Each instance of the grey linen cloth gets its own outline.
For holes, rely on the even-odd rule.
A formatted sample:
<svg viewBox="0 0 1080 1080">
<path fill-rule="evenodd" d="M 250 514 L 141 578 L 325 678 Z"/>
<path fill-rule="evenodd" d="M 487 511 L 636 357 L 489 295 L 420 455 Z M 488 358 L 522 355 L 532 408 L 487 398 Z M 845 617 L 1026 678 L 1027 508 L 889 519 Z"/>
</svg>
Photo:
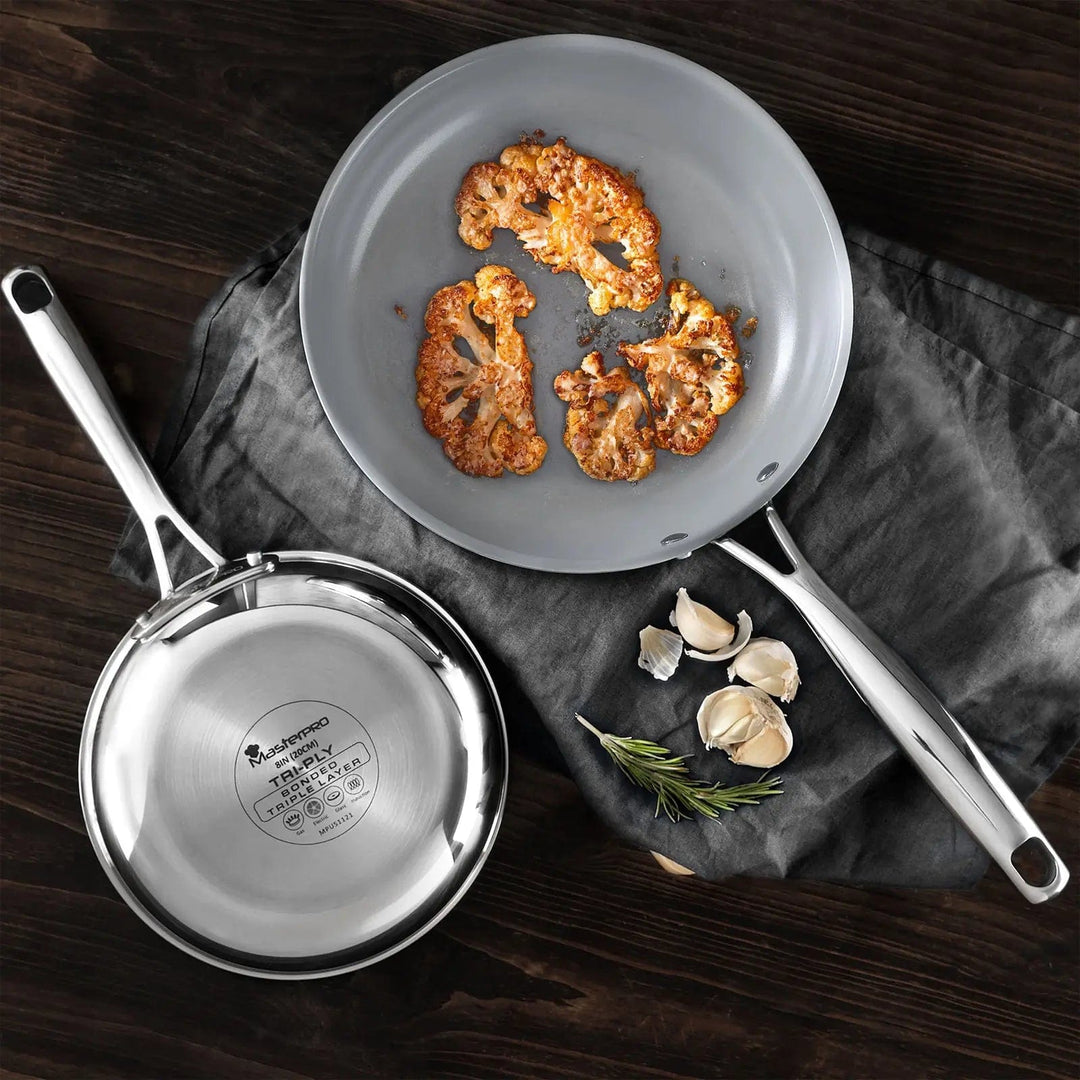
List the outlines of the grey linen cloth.
<svg viewBox="0 0 1080 1080">
<path fill-rule="evenodd" d="M 769 586 L 714 547 L 650 569 L 595 576 L 553 575 L 506 566 L 462 550 L 414 522 L 379 492 L 352 461 L 329 426 L 309 377 L 299 334 L 297 290 L 304 233 L 300 228 L 250 262 L 211 302 L 195 328 L 192 367 L 158 446 L 155 463 L 166 488 L 197 529 L 227 555 L 284 548 L 326 549 L 369 559 L 414 581 L 460 618 L 493 668 L 514 743 L 543 755 L 545 728 L 592 808 L 624 841 L 664 853 L 709 879 L 741 874 L 911 886 L 970 887 L 984 873 L 988 859 L 933 795 L 841 676 L 798 616 Z M 855 324 L 849 371 L 834 415 L 812 454 L 776 503 L 807 558 L 844 600 L 928 682 L 1024 799 L 1050 774 L 1080 734 L 1080 321 L 895 244 L 851 228 L 847 236 L 855 288 Z M 692 759 L 693 774 L 734 784 L 758 778 L 758 771 L 731 765 L 721 751 L 704 752 L 694 719 L 701 697 L 726 682 L 726 665 L 685 660 L 669 683 L 656 682 L 636 665 L 640 627 L 666 624 L 678 586 L 729 616 L 745 607 L 759 633 L 788 641 L 799 660 L 803 684 L 787 711 L 796 747 L 781 769 L 785 793 L 713 820 L 655 818 L 653 799 L 627 782 L 573 715 L 580 711 L 603 730 L 651 738 Z M 141 527 L 132 519 L 115 556 L 114 571 L 147 587 L 155 581 Z M 203 569 L 189 550 L 176 545 L 169 556 L 182 577 Z"/>
</svg>

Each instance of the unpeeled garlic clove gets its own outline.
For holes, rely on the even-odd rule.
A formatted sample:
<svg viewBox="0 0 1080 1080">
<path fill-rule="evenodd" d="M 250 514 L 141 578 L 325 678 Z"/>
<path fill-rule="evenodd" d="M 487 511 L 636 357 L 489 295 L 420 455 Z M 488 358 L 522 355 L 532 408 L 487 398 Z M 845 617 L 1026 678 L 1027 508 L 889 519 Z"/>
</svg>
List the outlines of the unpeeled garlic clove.
<svg viewBox="0 0 1080 1080">
<path fill-rule="evenodd" d="M 679 632 L 688 644 L 698 649 L 710 652 L 720 649 L 730 644 L 735 635 L 735 627 L 708 607 L 692 599 L 684 587 L 677 590 L 676 605 L 670 616 L 670 622 Z"/>
<path fill-rule="evenodd" d="M 666 871 L 674 875 L 685 876 L 694 876 L 694 871 L 655 851 L 650 852 L 658 864 Z"/>
<path fill-rule="evenodd" d="M 735 746 L 759 734 L 765 727 L 763 708 L 756 698 L 745 693 L 746 687 L 726 687 L 710 694 L 702 701 L 697 714 L 699 733 L 707 749 L 724 748 Z M 767 695 L 763 695 L 771 706 L 775 707 Z"/>
<path fill-rule="evenodd" d="M 783 713 L 765 692 L 755 687 L 729 686 L 714 692 L 703 700 L 697 715 L 699 733 L 707 749 L 723 748 L 734 763 L 769 768 L 785 760 L 792 748 L 793 738 Z"/>
<path fill-rule="evenodd" d="M 737 614 L 738 630 L 734 640 L 726 647 L 713 652 L 705 652 L 694 649 L 686 649 L 687 655 L 695 659 L 713 662 L 729 659 L 739 653 L 749 642 L 753 628 L 752 620 L 745 610 Z"/>
<path fill-rule="evenodd" d="M 665 681 L 675 672 L 683 651 L 683 640 L 678 634 L 649 625 L 638 633 L 641 647 L 637 665 L 652 674 L 654 678 Z"/>
<path fill-rule="evenodd" d="M 784 702 L 792 701 L 800 684 L 796 660 L 789 646 L 782 641 L 763 637 L 750 640 L 738 654 L 728 669 L 729 681 L 733 681 L 736 676 Z"/>
<path fill-rule="evenodd" d="M 793 735 L 782 715 L 779 721 L 776 725 L 767 725 L 764 730 L 751 739 L 728 751 L 732 763 L 762 768 L 771 768 L 783 762 L 789 755 L 793 746 Z"/>
</svg>

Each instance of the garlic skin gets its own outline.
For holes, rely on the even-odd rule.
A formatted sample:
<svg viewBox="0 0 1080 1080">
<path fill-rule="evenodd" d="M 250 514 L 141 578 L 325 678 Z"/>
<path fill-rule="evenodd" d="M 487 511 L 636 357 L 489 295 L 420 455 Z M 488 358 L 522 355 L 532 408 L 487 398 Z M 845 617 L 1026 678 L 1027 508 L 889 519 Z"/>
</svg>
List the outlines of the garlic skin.
<svg viewBox="0 0 1080 1080">
<path fill-rule="evenodd" d="M 706 606 L 693 600 L 685 588 L 679 588 L 676 597 L 676 605 L 670 616 L 671 625 L 675 627 L 690 646 L 708 652 L 712 652 L 730 645 L 735 635 L 735 627 L 730 623 Z"/>
<path fill-rule="evenodd" d="M 678 634 L 649 625 L 639 632 L 640 650 L 638 665 L 659 680 L 666 681 L 675 672 L 683 651 L 683 640 Z"/>
<path fill-rule="evenodd" d="M 707 749 L 722 748 L 734 763 L 765 768 L 773 767 L 787 758 L 793 746 L 793 738 L 783 713 L 767 693 L 755 687 L 729 686 L 712 693 L 703 700 L 697 714 L 699 733 Z"/>
<path fill-rule="evenodd" d="M 694 649 L 686 649 L 687 655 L 695 659 L 712 662 L 726 660 L 738 654 L 747 644 L 750 640 L 753 628 L 752 620 L 744 609 L 737 614 L 738 631 L 733 642 L 726 647 L 712 652 L 705 652 Z"/>
<path fill-rule="evenodd" d="M 736 676 L 784 702 L 793 701 L 800 683 L 796 659 L 788 645 L 780 640 L 762 637 L 751 639 L 737 655 L 734 661 L 728 668 L 729 681 L 733 681 Z"/>
</svg>

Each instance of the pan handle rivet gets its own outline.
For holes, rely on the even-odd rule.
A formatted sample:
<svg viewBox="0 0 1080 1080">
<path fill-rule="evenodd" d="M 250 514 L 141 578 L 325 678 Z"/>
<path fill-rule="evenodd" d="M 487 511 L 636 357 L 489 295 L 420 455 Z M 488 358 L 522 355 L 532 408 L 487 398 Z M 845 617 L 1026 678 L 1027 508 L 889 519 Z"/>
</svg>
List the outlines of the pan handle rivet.
<svg viewBox="0 0 1080 1080">
<path fill-rule="evenodd" d="M 757 476 L 757 481 L 760 483 L 764 482 L 772 476 L 779 467 L 779 462 L 772 462 L 761 469 Z"/>
<path fill-rule="evenodd" d="M 686 539 L 688 534 L 684 532 L 679 532 L 668 535 L 660 541 L 661 546 L 665 546 L 673 544 Z"/>
</svg>

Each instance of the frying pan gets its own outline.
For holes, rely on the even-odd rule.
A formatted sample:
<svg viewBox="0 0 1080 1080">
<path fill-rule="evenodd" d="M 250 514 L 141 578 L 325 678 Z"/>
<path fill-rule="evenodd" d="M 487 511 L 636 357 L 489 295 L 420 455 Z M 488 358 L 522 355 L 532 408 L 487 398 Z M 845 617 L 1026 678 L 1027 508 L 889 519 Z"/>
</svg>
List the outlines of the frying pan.
<svg viewBox="0 0 1080 1080">
<path fill-rule="evenodd" d="M 499 828 L 506 789 L 508 754 L 502 711 L 488 672 L 463 630 L 435 601 L 396 575 L 356 559 L 314 551 L 257 552 L 230 562 L 199 537 L 169 501 L 131 437 L 89 352 L 40 267 L 19 267 L 3 278 L 2 288 L 47 371 L 119 482 L 146 530 L 162 598 L 134 624 L 107 662 L 88 705 L 80 749 L 80 789 L 87 830 L 99 860 L 124 901 L 161 936 L 195 957 L 235 972 L 283 979 L 335 974 L 364 966 L 399 950 L 428 930 L 455 905 L 480 870 Z M 210 564 L 206 572 L 174 587 L 159 535 L 165 520 Z"/>
<path fill-rule="evenodd" d="M 857 690 L 940 796 L 1031 902 L 1043 901 L 1064 888 L 1069 873 L 1012 792 L 943 706 L 899 657 L 865 627 L 807 565 L 768 501 L 800 467 L 826 425 L 842 384 L 852 334 L 852 286 L 843 238 L 830 202 L 808 163 L 781 127 L 747 96 L 708 70 L 658 49 L 623 40 L 569 34 L 507 42 L 463 56 L 433 71 L 399 95 L 362 130 L 330 176 L 312 220 L 302 262 L 299 303 L 303 340 L 313 381 L 337 435 L 361 468 L 404 511 L 441 535 L 484 556 L 527 567 L 572 573 L 622 570 L 685 555 L 711 541 L 761 574 L 793 602 Z M 732 303 L 761 321 L 743 354 L 748 390 L 705 451 L 692 459 L 663 453 L 653 475 L 636 485 L 600 483 L 585 476 L 560 443 L 565 410 L 550 388 L 554 376 L 597 346 L 611 354 L 618 340 L 641 341 L 653 316 L 620 310 L 598 321 L 589 315 L 581 279 L 536 266 L 506 229 L 486 252 L 471 251 L 457 238 L 453 198 L 467 168 L 536 129 L 628 171 L 633 169 L 662 225 L 661 264 L 694 281 L 721 309 Z M 471 478 L 457 472 L 419 422 L 413 373 L 426 302 L 438 287 L 469 277 L 491 261 L 512 267 L 538 297 L 535 310 L 519 324 L 533 356 L 537 422 L 550 447 L 542 468 L 527 477 Z M 761 507 L 795 569 L 784 574 L 724 534 Z"/>
<path fill-rule="evenodd" d="M 299 302 L 304 345 L 315 387 L 339 438 L 374 484 L 417 520 L 458 544 L 494 559 L 544 570 L 575 573 L 630 569 L 688 554 L 760 508 L 793 475 L 822 432 L 840 390 L 851 337 L 852 287 L 843 238 L 823 187 L 793 142 L 752 99 L 708 71 L 665 52 L 628 41 L 571 35 L 524 39 L 482 49 L 441 66 L 399 95 L 364 128 L 330 176 L 313 217 L 303 254 Z M 661 258 L 666 278 L 673 263 L 722 309 L 733 303 L 760 320 L 757 332 L 743 347 L 748 392 L 728 415 L 706 452 L 692 459 L 663 453 L 654 474 L 636 486 L 600 483 L 585 476 L 561 444 L 565 407 L 551 389 L 555 375 L 598 347 L 614 367 L 614 343 L 651 336 L 641 324 L 664 312 L 666 300 L 644 315 L 621 308 L 600 320 L 590 316 L 581 279 L 534 264 L 506 229 L 485 253 L 469 249 L 457 236 L 453 199 L 466 170 L 536 128 L 625 170 L 633 170 L 662 226 Z M 471 276 L 486 262 L 512 267 L 538 297 L 534 312 L 517 323 L 531 351 L 538 428 L 550 446 L 542 468 L 527 477 L 471 478 L 458 473 L 417 419 L 414 370 L 425 305 L 436 288 Z"/>
</svg>

